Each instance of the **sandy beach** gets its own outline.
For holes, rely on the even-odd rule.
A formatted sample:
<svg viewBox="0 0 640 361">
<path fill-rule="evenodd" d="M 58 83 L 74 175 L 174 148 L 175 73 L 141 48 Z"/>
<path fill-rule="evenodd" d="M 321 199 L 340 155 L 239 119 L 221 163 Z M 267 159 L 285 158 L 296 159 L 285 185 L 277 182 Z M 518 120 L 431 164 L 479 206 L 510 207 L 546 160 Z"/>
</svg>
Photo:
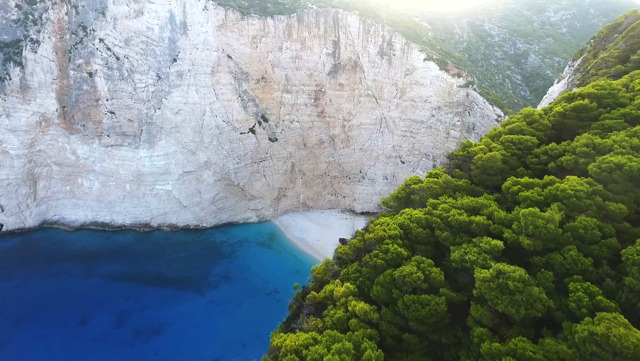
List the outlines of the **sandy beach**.
<svg viewBox="0 0 640 361">
<path fill-rule="evenodd" d="M 367 223 L 370 217 L 357 214 L 349 211 L 333 210 L 322 210 L 318 211 L 311 211 L 297 212 L 284 215 L 272 220 L 294 244 L 318 260 L 321 261 L 327 258 L 332 258 L 335 249 L 339 243 L 339 238 L 350 238 L 354 235 L 355 231 L 364 227 Z"/>
</svg>

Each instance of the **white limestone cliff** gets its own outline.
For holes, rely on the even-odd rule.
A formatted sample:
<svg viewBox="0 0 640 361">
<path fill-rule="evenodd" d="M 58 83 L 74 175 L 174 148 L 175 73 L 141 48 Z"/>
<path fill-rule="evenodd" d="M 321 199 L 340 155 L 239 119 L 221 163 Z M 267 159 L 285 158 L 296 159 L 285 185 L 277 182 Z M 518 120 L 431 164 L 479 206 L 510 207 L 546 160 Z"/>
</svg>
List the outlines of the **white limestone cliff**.
<svg viewBox="0 0 640 361">
<path fill-rule="evenodd" d="M 35 41 L 22 54 L 23 67 L 11 66 L 8 79 L 0 88 L 0 221 L 8 231 L 46 224 L 130 226 L 211 226 L 224 223 L 264 220 L 294 210 L 341 208 L 359 212 L 376 210 L 380 200 L 410 175 L 422 174 L 444 161 L 447 153 L 465 139 L 477 139 L 501 120 L 502 114 L 471 89 L 464 87 L 465 80 L 452 77 L 424 58 L 419 48 L 385 27 L 357 15 L 336 10 L 314 11 L 274 18 L 245 17 L 204 0 L 115 0 L 79 1 L 47 0 Z"/>
<path fill-rule="evenodd" d="M 557 80 L 551 88 L 547 92 L 539 104 L 537 108 L 540 109 L 545 107 L 549 105 L 558 97 L 563 93 L 568 90 L 576 90 L 576 83 L 578 74 L 576 72 L 582 61 L 584 56 L 576 60 L 572 60 L 565 69 L 561 78 Z"/>
</svg>

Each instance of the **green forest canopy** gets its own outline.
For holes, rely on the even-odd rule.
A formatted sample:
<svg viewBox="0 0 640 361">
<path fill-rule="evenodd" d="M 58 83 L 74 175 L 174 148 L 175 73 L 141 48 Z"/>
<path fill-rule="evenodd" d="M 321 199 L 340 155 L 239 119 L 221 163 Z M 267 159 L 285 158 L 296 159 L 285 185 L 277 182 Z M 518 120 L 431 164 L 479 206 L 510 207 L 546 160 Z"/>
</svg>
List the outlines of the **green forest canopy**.
<svg viewBox="0 0 640 361">
<path fill-rule="evenodd" d="M 448 168 L 435 169 L 422 178 L 413 176 L 381 203 L 388 209 L 345 245 L 337 247 L 334 257 L 313 268 L 310 283 L 299 291 L 290 305 L 290 315 L 272 335 L 266 361 L 326 360 L 404 360 L 509 360 L 528 361 L 557 360 L 639 360 L 640 344 L 640 70 L 615 81 L 604 79 L 559 97 L 553 104 L 541 110 L 528 108 L 511 117 L 476 143 L 468 141 L 451 154 Z"/>
</svg>

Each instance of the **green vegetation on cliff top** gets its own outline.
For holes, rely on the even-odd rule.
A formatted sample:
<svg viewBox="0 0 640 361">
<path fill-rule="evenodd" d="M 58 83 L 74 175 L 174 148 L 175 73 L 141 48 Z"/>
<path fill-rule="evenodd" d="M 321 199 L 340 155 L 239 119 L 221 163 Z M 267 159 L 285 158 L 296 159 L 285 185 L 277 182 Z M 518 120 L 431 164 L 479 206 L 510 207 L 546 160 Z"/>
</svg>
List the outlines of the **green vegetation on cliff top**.
<svg viewBox="0 0 640 361">
<path fill-rule="evenodd" d="M 637 361 L 640 352 L 640 113 L 640 70 L 616 80 L 601 78 L 576 91 L 565 93 L 543 110 L 528 108 L 509 118 L 476 143 L 468 141 L 450 155 L 448 167 L 432 170 L 423 179 L 414 175 L 381 203 L 388 209 L 345 245 L 338 246 L 333 258 L 313 268 L 311 282 L 297 293 L 290 305 L 290 315 L 271 336 L 271 345 L 264 360 L 365 360 L 369 361 L 512 360 L 524 361 L 567 360 L 606 360 Z M 609 43 L 624 43 L 625 31 Z"/>
</svg>

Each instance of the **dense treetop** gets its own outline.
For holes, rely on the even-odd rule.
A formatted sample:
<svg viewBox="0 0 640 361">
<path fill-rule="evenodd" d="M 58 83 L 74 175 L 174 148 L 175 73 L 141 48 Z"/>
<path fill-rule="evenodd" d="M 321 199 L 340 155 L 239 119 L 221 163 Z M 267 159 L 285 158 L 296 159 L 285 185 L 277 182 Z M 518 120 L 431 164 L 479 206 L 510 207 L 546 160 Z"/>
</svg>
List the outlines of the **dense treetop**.
<svg viewBox="0 0 640 361">
<path fill-rule="evenodd" d="M 333 258 L 313 268 L 311 282 L 296 294 L 285 322 L 272 335 L 267 360 L 378 360 L 509 360 L 528 361 L 557 360 L 638 360 L 640 346 L 640 70 L 616 80 L 603 79 L 559 97 L 553 104 L 541 110 L 528 108 L 511 117 L 476 143 L 468 141 L 450 155 L 449 167 L 435 169 L 422 178 L 413 176 L 381 203 L 389 210 L 375 219 L 344 246 L 337 247 Z"/>
<path fill-rule="evenodd" d="M 327 360 L 401 360 L 507 360 L 530 361 L 557 360 L 637 360 L 640 350 L 640 70 L 633 72 L 640 45 L 635 34 L 640 15 L 632 11 L 597 35 L 585 52 L 582 82 L 592 82 L 576 91 L 566 92 L 543 110 L 525 109 L 485 135 L 479 142 L 466 141 L 450 155 L 447 167 L 435 169 L 422 178 L 413 176 L 381 203 L 387 210 L 335 251 L 334 258 L 314 267 L 309 285 L 302 287 L 290 305 L 290 315 L 272 335 L 266 361 Z"/>
</svg>

